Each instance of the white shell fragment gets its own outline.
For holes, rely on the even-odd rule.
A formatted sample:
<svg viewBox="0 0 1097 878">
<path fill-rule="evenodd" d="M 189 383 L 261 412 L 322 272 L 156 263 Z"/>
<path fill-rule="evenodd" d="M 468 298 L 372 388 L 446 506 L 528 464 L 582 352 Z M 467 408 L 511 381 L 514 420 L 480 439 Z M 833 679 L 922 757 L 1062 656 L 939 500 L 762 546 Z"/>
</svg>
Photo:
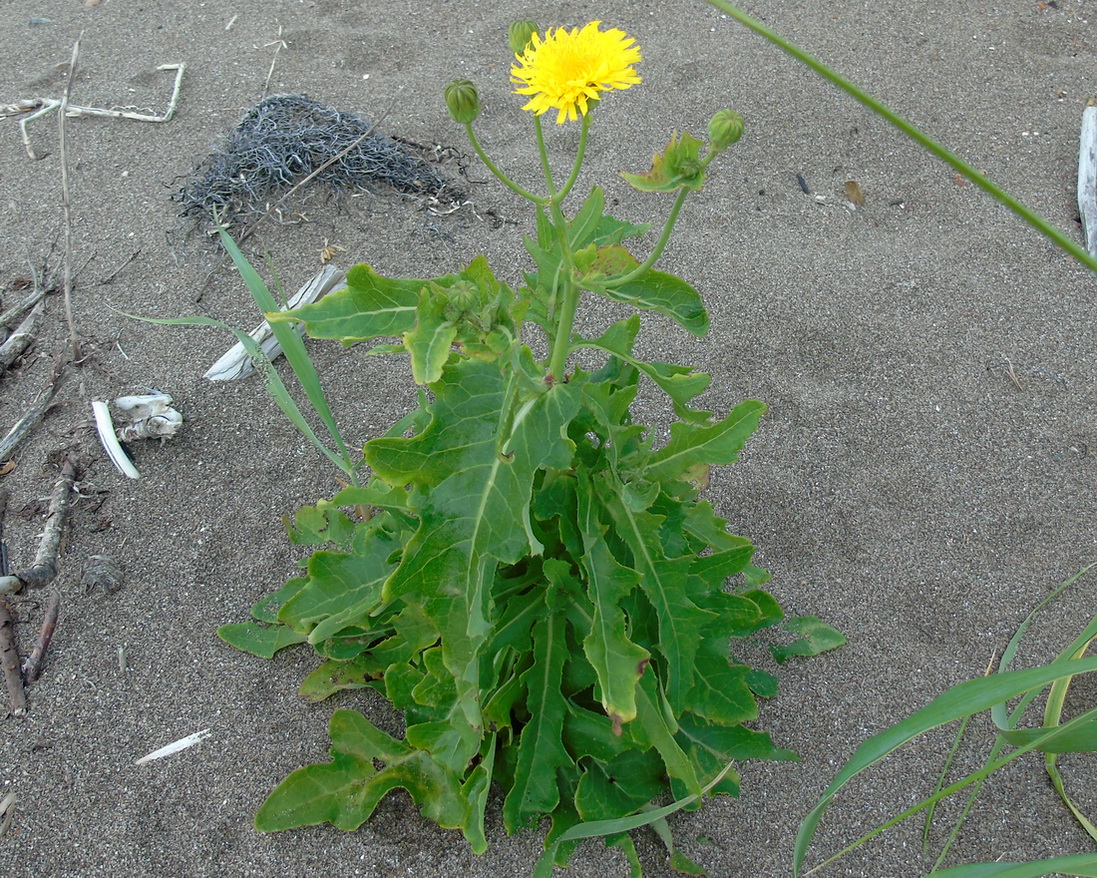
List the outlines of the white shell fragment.
<svg viewBox="0 0 1097 878">
<path fill-rule="evenodd" d="M 127 454 L 122 448 L 115 433 L 110 413 L 106 402 L 100 401 L 92 401 L 92 408 L 100 441 L 109 458 L 120 472 L 132 479 L 139 479 L 140 475 Z"/>
<path fill-rule="evenodd" d="M 333 265 L 327 265 L 295 294 L 288 301 L 284 310 L 290 310 L 311 303 L 345 284 L 345 274 Z M 250 376 L 256 371 L 242 343 L 237 343 L 224 354 L 203 376 L 210 381 L 232 380 Z M 281 349 L 268 322 L 264 321 L 249 334 L 259 345 L 265 355 L 272 361 L 280 355 Z"/>
<path fill-rule="evenodd" d="M 183 415 L 170 406 L 174 399 L 169 395 L 160 392 L 143 395 L 124 396 L 115 400 L 115 406 L 128 414 L 132 421 L 129 425 L 119 428 L 117 432 L 118 438 L 123 441 L 132 441 L 138 439 L 158 438 L 162 440 L 171 439 L 183 424 Z"/>
<path fill-rule="evenodd" d="M 177 753 L 199 743 L 209 737 L 211 733 L 210 729 L 206 729 L 183 738 L 156 750 L 137 760 L 135 764 L 139 765 Z"/>
</svg>

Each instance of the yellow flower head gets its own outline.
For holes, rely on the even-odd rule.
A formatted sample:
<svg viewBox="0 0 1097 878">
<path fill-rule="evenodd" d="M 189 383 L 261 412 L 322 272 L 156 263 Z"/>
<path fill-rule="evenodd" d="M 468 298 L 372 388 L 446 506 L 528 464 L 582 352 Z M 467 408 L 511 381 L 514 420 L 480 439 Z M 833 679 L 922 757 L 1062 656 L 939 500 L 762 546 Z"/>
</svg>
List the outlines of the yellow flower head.
<svg viewBox="0 0 1097 878">
<path fill-rule="evenodd" d="M 625 89 L 642 81 L 632 65 L 642 60 L 639 48 L 623 31 L 612 29 L 604 32 L 599 30 L 600 21 L 594 21 L 580 29 L 549 29 L 543 37 L 535 32 L 524 53 L 516 56 L 518 64 L 511 69 L 512 81 L 519 84 L 516 93 L 532 96 L 524 108 L 539 116 L 553 108 L 558 110 L 557 124 L 577 119 L 579 113 L 586 115 L 589 102 L 599 100 L 601 91 Z"/>
</svg>

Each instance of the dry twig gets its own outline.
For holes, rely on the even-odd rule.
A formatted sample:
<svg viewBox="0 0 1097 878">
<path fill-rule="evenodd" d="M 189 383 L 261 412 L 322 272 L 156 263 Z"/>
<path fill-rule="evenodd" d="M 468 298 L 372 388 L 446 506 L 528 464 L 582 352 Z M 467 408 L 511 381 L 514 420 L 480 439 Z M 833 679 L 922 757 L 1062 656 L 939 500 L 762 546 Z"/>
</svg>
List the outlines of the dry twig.
<svg viewBox="0 0 1097 878">
<path fill-rule="evenodd" d="M 25 695 L 21 676 L 19 670 L 19 657 L 14 638 L 13 621 L 10 608 L 4 599 L 0 597 L 0 665 L 5 681 L 12 716 L 20 716 L 25 714 Z M 0 490 L 0 575 L 7 575 L 6 553 L 3 540 L 3 526 L 8 500 L 8 493 Z"/>
<path fill-rule="evenodd" d="M 40 394 L 38 400 L 32 407 L 9 431 L 0 442 L 0 463 L 8 460 L 16 447 L 41 421 L 54 404 L 54 399 L 65 376 L 64 361 L 59 358 L 56 362 L 48 384 Z"/>
<path fill-rule="evenodd" d="M 16 330 L 0 346 L 0 372 L 6 371 L 26 349 L 30 343 L 43 309 L 43 302 L 38 302 Z"/>
<path fill-rule="evenodd" d="M 71 303 L 72 277 L 72 260 L 73 256 L 71 211 L 68 180 L 68 167 L 66 143 L 66 120 L 72 84 L 76 73 L 79 55 L 80 37 L 74 45 L 63 95 L 60 105 L 58 118 L 63 220 L 65 235 L 64 274 L 63 288 L 65 317 L 69 330 L 73 361 L 78 362 L 81 357 Z"/>
<path fill-rule="evenodd" d="M 19 663 L 19 657 L 14 638 L 13 621 L 8 604 L 0 597 L 0 663 L 8 695 L 9 711 L 12 716 L 23 716 L 26 712 L 26 703 Z"/>
<path fill-rule="evenodd" d="M 56 628 L 59 612 L 60 594 L 56 589 L 52 589 L 40 632 L 34 647 L 23 666 L 23 675 L 27 684 L 35 682 L 41 673 L 42 665 Z"/>
<path fill-rule="evenodd" d="M 186 64 L 166 64 L 158 66 L 158 70 L 176 72 L 173 90 L 167 110 L 161 115 L 134 112 L 122 109 L 107 109 L 67 104 L 65 112 L 70 118 L 81 117 L 101 117 L 155 123 L 165 123 L 171 120 L 174 114 L 178 100 Z M 21 100 L 9 105 L 0 107 L 0 118 L 12 116 L 24 116 L 20 121 L 21 135 L 26 151 L 31 159 L 37 160 L 41 157 L 35 153 L 29 138 L 26 124 L 62 107 L 62 100 L 54 98 L 36 98 Z"/>
<path fill-rule="evenodd" d="M 77 472 L 74 455 L 71 451 L 66 457 L 51 497 L 46 523 L 34 561 L 30 567 L 12 574 L 0 577 L 0 594 L 15 593 L 25 588 L 40 588 L 49 584 L 57 575 L 59 549 L 67 511 L 70 504 Z"/>
</svg>

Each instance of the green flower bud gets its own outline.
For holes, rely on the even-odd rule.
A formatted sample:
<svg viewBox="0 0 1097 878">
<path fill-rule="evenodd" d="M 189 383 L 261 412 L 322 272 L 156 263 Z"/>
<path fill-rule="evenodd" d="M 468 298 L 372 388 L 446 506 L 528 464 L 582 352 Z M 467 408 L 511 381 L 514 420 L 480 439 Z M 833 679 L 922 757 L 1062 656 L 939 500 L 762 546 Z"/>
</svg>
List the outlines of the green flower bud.
<svg viewBox="0 0 1097 878">
<path fill-rule="evenodd" d="M 468 79 L 459 79 L 451 82 L 446 86 L 444 94 L 449 114 L 454 121 L 460 124 L 470 124 L 478 117 L 480 110 L 480 105 L 476 86 Z"/>
<path fill-rule="evenodd" d="M 520 19 L 513 22 L 510 26 L 508 33 L 509 46 L 512 52 L 517 55 L 523 55 L 534 33 L 539 33 L 540 29 L 535 21 L 528 19 Z"/>
<path fill-rule="evenodd" d="M 744 121 L 741 115 L 731 109 L 724 109 L 716 113 L 709 122 L 707 131 L 711 149 L 715 152 L 720 152 L 726 149 L 740 139 L 744 130 Z"/>
<path fill-rule="evenodd" d="M 448 291 L 448 303 L 460 311 L 468 311 L 480 305 L 480 292 L 475 283 L 467 280 L 458 280 Z"/>
</svg>

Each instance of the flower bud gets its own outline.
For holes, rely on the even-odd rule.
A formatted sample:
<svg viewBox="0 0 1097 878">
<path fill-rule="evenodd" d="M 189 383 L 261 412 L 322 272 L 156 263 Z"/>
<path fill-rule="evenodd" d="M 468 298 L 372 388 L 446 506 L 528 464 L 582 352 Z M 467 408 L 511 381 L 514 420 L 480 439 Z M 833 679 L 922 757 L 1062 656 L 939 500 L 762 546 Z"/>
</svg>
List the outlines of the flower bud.
<svg viewBox="0 0 1097 878">
<path fill-rule="evenodd" d="M 459 79 L 451 82 L 446 86 L 444 94 L 449 114 L 454 121 L 460 124 L 470 124 L 479 116 L 480 106 L 477 89 L 471 81 L 466 79 Z"/>
<path fill-rule="evenodd" d="M 711 150 L 717 153 L 725 150 L 740 139 L 744 130 L 744 121 L 741 115 L 731 109 L 724 109 L 716 113 L 709 122 L 707 131 Z"/>
<path fill-rule="evenodd" d="M 517 55 L 523 55 L 534 34 L 539 32 L 540 28 L 535 21 L 528 19 L 520 19 L 513 22 L 510 26 L 508 33 L 509 46 L 512 52 Z"/>
</svg>

